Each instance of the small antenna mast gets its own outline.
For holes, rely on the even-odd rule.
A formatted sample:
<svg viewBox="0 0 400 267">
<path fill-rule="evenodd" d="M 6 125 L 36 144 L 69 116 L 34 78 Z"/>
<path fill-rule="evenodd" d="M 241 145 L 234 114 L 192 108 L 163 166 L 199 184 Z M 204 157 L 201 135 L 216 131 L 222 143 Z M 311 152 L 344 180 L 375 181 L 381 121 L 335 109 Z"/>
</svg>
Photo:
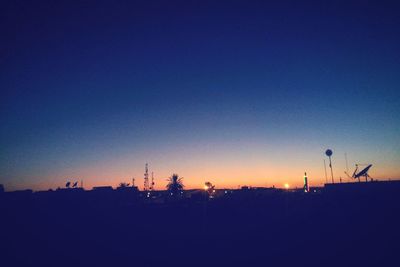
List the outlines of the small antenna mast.
<svg viewBox="0 0 400 267">
<path fill-rule="evenodd" d="M 151 185 L 150 190 L 153 191 L 154 189 L 154 184 L 155 186 L 154 180 L 154 176 L 152 171 L 151 173 Z"/>
</svg>

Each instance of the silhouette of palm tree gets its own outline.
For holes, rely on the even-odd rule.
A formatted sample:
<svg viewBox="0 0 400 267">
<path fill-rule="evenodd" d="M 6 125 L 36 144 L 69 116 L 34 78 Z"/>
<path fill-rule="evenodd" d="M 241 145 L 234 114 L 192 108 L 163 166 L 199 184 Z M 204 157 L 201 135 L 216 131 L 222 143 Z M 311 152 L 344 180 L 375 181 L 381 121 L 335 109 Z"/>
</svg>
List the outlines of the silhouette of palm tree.
<svg viewBox="0 0 400 267">
<path fill-rule="evenodd" d="M 167 179 L 168 183 L 166 187 L 171 194 L 172 195 L 176 195 L 181 191 L 182 191 L 184 186 L 182 181 L 183 179 L 181 176 L 180 178 L 178 174 L 172 174 L 172 176 Z"/>
</svg>

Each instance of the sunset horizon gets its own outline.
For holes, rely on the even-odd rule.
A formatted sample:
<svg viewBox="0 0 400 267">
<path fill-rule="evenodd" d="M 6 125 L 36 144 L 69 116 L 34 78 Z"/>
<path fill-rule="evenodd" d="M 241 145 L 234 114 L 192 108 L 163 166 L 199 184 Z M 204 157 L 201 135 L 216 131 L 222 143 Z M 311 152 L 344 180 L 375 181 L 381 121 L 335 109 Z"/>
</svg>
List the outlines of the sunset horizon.
<svg viewBox="0 0 400 267">
<path fill-rule="evenodd" d="M 317 267 L 400 266 L 400 77 L 400 1 L 383 0 L 316 1 L 312 0 L 41 0 L 4 0 L 0 6 L 0 261 L 3 267 L 92 267 L 168 267 L 191 266 L 243 267 L 264 266 Z"/>
</svg>

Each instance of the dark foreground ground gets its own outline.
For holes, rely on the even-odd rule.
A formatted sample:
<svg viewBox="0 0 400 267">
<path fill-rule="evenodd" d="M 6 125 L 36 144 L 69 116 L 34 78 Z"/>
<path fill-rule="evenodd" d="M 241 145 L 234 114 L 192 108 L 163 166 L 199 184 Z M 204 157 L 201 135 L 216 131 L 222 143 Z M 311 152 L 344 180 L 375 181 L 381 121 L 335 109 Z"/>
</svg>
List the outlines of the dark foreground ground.
<svg viewBox="0 0 400 267">
<path fill-rule="evenodd" d="M 256 195 L 251 192 L 213 199 L 209 201 L 198 199 L 175 201 L 165 204 L 143 203 L 139 201 L 126 203 L 106 198 L 92 199 L 68 197 L 25 198 L 8 199 L 2 198 L 0 208 L 1 215 L 0 242 L 1 255 L 0 266 L 400 266 L 400 191 L 393 190 L 364 193 L 334 193 L 306 194 L 286 192 L 279 192 L 262 195 Z"/>
</svg>

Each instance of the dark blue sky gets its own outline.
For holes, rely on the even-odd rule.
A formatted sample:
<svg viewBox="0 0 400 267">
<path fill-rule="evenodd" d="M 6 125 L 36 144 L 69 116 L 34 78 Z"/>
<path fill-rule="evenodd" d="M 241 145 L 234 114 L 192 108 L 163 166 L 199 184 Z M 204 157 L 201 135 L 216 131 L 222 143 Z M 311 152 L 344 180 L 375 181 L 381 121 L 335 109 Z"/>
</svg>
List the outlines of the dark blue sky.
<svg viewBox="0 0 400 267">
<path fill-rule="evenodd" d="M 1 7 L 0 118 L 0 181 L 10 187 L 48 187 L 60 184 L 68 175 L 89 179 L 89 184 L 108 183 L 134 175 L 141 178 L 144 162 L 149 161 L 161 178 L 175 171 L 186 177 L 190 185 L 196 186 L 209 178 L 230 186 L 238 184 L 280 183 L 298 173 L 300 178 L 305 169 L 310 170 L 318 181 L 323 181 L 321 163 L 324 149 L 331 146 L 341 160 L 345 151 L 353 157 L 351 164 L 360 160 L 377 164 L 376 176 L 385 178 L 399 176 L 400 144 L 400 89 L 400 9 L 396 1 L 275 1 L 178 1 L 48 1 L 6 1 Z M 341 163 L 336 176 L 343 175 Z"/>
</svg>

